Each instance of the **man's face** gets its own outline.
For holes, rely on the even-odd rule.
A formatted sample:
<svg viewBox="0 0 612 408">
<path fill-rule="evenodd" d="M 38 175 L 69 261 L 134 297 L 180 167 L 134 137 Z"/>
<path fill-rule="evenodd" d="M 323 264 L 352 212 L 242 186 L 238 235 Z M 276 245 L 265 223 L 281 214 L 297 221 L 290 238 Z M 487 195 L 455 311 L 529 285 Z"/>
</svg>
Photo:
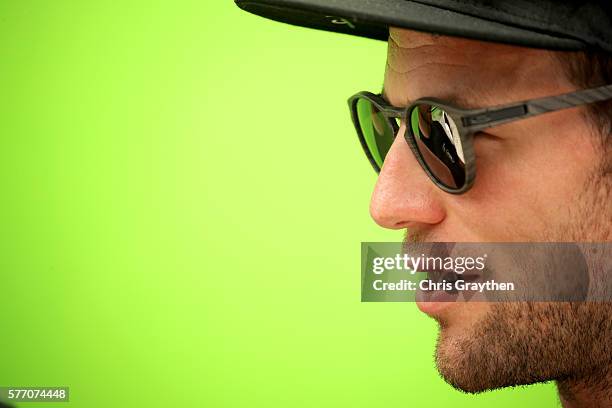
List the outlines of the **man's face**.
<svg viewBox="0 0 612 408">
<path fill-rule="evenodd" d="M 612 238 L 610 195 L 599 170 L 602 155 L 594 131 L 581 109 L 575 108 L 519 121 L 487 130 L 474 136 L 477 176 L 473 189 L 462 195 L 447 194 L 436 187 L 420 167 L 403 137 L 397 137 L 386 158 L 373 194 L 370 209 L 373 218 L 383 227 L 407 230 L 412 239 L 427 241 L 463 242 L 561 241 L 600 242 Z M 594 374 L 610 358 L 605 347 L 612 330 L 610 322 L 596 329 L 596 324 L 609 321 L 610 308 L 600 306 L 553 303 L 529 304 L 446 303 L 442 305 L 418 305 L 439 322 L 441 330 L 436 355 L 438 366 L 445 379 L 458 388 L 473 391 L 560 378 L 571 375 Z M 567 79 L 553 52 L 391 29 L 384 89 L 386 98 L 393 106 L 404 106 L 421 97 L 435 97 L 465 108 L 481 108 L 573 91 L 577 88 Z M 403 122 L 398 134 L 402 135 L 406 126 Z"/>
</svg>

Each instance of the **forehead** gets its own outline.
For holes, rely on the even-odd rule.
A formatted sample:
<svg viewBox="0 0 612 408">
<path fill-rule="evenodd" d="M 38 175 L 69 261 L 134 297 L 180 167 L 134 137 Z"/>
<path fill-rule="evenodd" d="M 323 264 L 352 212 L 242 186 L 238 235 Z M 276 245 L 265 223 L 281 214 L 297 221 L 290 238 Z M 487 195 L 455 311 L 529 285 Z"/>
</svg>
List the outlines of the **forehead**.
<svg viewBox="0 0 612 408">
<path fill-rule="evenodd" d="M 549 51 L 417 32 L 403 29 L 390 29 L 384 89 L 385 96 L 394 106 L 404 106 L 416 99 L 424 97 L 434 97 L 447 100 L 466 108 L 474 108 L 506 103 L 565 92 L 573 89 L 562 73 L 561 68 L 553 52 Z"/>
</svg>

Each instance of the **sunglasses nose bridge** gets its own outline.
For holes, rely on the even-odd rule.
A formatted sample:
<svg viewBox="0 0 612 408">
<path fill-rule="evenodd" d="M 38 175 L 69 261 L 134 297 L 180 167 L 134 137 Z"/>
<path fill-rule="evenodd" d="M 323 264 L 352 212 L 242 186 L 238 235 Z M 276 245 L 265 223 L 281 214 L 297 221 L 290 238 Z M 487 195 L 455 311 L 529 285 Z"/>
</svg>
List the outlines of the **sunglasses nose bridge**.
<svg viewBox="0 0 612 408">
<path fill-rule="evenodd" d="M 398 108 L 391 106 L 386 106 L 379 109 L 381 114 L 392 128 L 396 136 L 399 129 L 404 122 L 405 124 L 405 120 L 406 114 L 405 116 L 406 108 Z"/>
</svg>

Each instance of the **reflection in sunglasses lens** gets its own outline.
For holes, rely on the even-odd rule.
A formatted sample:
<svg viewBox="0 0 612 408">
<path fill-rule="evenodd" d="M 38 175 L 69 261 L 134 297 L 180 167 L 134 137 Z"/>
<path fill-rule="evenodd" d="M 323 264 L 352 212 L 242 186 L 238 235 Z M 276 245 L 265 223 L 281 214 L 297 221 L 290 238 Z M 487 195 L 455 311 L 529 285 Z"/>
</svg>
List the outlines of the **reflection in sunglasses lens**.
<svg viewBox="0 0 612 408">
<path fill-rule="evenodd" d="M 388 120 L 376 107 L 372 102 L 364 98 L 359 98 L 357 102 L 357 112 L 360 128 L 368 150 L 379 169 L 382 168 L 384 160 L 392 144 L 395 137 L 395 133 Z"/>
<path fill-rule="evenodd" d="M 466 177 L 465 162 L 462 142 L 456 124 L 449 114 L 436 105 L 419 104 L 410 111 L 410 131 L 413 135 L 422 158 L 431 172 L 439 182 L 450 188 L 458 189 L 464 185 Z"/>
</svg>

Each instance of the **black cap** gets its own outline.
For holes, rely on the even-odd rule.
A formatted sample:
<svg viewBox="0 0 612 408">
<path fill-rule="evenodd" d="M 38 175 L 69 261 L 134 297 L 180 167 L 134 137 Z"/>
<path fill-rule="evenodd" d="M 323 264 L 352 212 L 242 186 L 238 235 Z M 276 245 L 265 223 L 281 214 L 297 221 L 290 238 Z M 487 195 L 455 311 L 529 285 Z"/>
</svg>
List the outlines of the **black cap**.
<svg viewBox="0 0 612 408">
<path fill-rule="evenodd" d="M 567 1 L 543 0 L 420 0 L 416 1 L 402 0 L 235 0 L 239 7 L 249 12 L 271 19 L 291 24 L 366 37 L 387 41 L 389 26 L 413 29 L 419 31 L 518 45 L 559 50 L 580 50 L 591 49 L 612 53 L 612 0 L 587 1 L 571 0 Z"/>
</svg>

